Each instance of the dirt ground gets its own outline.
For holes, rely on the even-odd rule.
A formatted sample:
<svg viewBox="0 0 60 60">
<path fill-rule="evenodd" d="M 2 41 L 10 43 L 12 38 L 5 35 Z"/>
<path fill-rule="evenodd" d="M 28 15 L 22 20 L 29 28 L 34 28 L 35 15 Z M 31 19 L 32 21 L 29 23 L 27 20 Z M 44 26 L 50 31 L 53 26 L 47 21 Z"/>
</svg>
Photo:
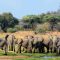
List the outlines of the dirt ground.
<svg viewBox="0 0 60 60">
<path fill-rule="evenodd" d="M 13 60 L 17 58 L 30 58 L 27 56 L 0 56 L 0 60 Z"/>
</svg>

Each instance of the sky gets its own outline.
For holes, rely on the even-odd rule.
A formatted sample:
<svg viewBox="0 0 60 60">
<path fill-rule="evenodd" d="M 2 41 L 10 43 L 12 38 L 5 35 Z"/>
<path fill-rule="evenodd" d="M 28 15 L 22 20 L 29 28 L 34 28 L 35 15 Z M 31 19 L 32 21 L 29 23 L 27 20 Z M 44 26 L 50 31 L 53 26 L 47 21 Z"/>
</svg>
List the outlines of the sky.
<svg viewBox="0 0 60 60">
<path fill-rule="evenodd" d="M 31 15 L 38 14 L 36 15 L 43 13 L 45 13 L 49 11 L 55 11 L 59 9 L 60 9 L 60 0 L 0 0 L 0 14 L 6 12 L 10 12 L 16 17 L 20 19 L 24 16 L 27 15 Z"/>
</svg>

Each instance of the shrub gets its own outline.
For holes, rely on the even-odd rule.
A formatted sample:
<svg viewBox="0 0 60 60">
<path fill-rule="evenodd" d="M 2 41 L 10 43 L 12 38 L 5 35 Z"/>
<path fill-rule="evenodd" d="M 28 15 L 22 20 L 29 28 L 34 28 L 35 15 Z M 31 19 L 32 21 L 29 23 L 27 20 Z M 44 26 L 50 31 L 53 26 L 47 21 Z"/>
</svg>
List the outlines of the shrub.
<svg viewBox="0 0 60 60">
<path fill-rule="evenodd" d="M 49 23 L 43 23 L 45 24 L 41 24 L 37 25 L 36 29 L 34 30 L 38 33 L 43 33 L 47 31 L 49 31 L 49 25 L 50 27 Z"/>
<path fill-rule="evenodd" d="M 11 32 L 12 33 L 17 31 L 17 29 L 15 28 L 9 28 L 8 27 L 7 32 Z"/>
<path fill-rule="evenodd" d="M 21 26 L 17 25 L 13 28 L 9 28 L 8 27 L 7 32 L 12 32 L 10 33 L 16 32 L 22 30 L 23 30 L 25 29 Z"/>
<path fill-rule="evenodd" d="M 19 32 L 19 30 L 23 30 L 25 29 L 21 26 L 17 25 L 15 27 Z"/>
<path fill-rule="evenodd" d="M 60 30 L 60 22 L 59 22 L 56 27 L 59 32 Z"/>
</svg>

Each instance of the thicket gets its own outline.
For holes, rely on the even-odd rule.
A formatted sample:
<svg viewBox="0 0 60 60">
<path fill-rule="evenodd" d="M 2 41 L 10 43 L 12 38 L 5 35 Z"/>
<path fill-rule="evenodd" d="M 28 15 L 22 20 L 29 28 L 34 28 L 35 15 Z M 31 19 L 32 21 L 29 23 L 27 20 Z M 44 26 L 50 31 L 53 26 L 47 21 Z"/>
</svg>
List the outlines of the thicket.
<svg viewBox="0 0 60 60">
<path fill-rule="evenodd" d="M 6 13 L 0 14 L 0 28 L 1 26 L 0 30 L 4 31 L 5 32 L 15 32 L 21 30 L 29 30 L 30 29 L 35 31 L 40 32 L 52 31 L 56 30 L 60 31 L 60 10 L 52 12 L 43 13 L 39 15 L 29 15 L 25 16 L 21 19 L 18 19 L 15 17 L 10 13 Z M 21 25 L 21 23 L 22 23 L 22 24 Z"/>
</svg>

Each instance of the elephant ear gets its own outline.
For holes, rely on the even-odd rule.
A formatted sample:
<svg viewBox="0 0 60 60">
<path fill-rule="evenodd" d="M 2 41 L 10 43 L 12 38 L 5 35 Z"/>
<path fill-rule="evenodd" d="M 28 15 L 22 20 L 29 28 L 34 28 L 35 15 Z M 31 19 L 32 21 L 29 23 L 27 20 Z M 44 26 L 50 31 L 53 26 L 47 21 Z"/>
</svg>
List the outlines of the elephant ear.
<svg viewBox="0 0 60 60">
<path fill-rule="evenodd" d="M 22 38 L 20 43 L 23 43 L 23 39 Z"/>
<path fill-rule="evenodd" d="M 9 35 L 7 34 L 5 37 L 5 39 L 7 39 Z"/>
</svg>

